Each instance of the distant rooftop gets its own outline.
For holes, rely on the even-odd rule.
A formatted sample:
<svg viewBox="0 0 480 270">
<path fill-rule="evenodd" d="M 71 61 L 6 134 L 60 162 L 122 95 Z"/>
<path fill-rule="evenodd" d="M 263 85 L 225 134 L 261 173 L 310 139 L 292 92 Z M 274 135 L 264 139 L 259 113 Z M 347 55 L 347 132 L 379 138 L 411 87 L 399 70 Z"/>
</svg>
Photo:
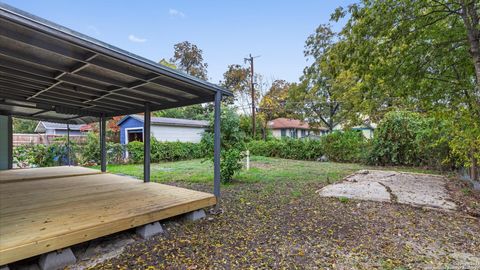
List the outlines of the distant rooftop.
<svg viewBox="0 0 480 270">
<path fill-rule="evenodd" d="M 61 130 L 67 130 L 67 124 L 59 123 L 48 122 L 44 121 L 40 121 L 37 125 L 35 129 L 35 132 L 46 132 L 44 131 L 48 129 Z M 86 125 L 82 124 L 70 124 L 68 128 L 72 131 L 88 131 L 84 129 Z"/>
<path fill-rule="evenodd" d="M 155 117 L 151 117 L 151 124 L 154 125 L 178 126 L 195 127 L 208 127 L 209 125 L 209 121 L 201 120 L 180 119 L 176 118 Z M 129 118 L 133 118 L 139 121 L 144 122 L 144 116 L 142 115 L 128 115 L 121 119 L 118 123 L 118 125 L 120 125 L 126 120 Z"/>
<path fill-rule="evenodd" d="M 274 129 L 290 128 L 303 129 L 312 129 L 309 124 L 300 120 L 287 118 L 278 118 L 268 122 L 268 124 L 269 128 Z M 314 128 L 317 129 L 324 129 L 322 128 Z"/>
</svg>

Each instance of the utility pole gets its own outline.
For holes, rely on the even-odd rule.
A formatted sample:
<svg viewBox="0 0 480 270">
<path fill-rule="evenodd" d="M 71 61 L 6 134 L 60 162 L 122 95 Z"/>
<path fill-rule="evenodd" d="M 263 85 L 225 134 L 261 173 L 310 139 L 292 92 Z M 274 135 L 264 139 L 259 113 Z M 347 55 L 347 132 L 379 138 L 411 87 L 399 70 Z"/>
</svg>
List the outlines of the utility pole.
<svg viewBox="0 0 480 270">
<path fill-rule="evenodd" d="M 254 58 L 260 57 L 258 56 L 253 57 L 250 53 L 249 57 L 244 59 L 245 62 L 250 62 L 250 72 L 251 80 L 250 84 L 251 88 L 251 95 L 252 103 L 251 101 L 252 109 L 252 137 L 255 138 L 256 134 L 256 119 L 255 114 L 256 116 L 255 102 L 255 98 L 254 79 Z"/>
</svg>

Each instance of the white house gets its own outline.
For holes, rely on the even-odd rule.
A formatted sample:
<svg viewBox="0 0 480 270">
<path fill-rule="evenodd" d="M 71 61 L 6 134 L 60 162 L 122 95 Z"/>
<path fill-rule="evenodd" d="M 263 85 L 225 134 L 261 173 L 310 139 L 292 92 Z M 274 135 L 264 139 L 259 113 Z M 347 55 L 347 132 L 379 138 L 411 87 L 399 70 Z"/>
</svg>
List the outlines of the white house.
<svg viewBox="0 0 480 270">
<path fill-rule="evenodd" d="M 288 137 L 293 138 L 301 138 L 311 136 L 316 136 L 325 134 L 329 130 L 324 128 L 313 128 L 309 126 L 309 124 L 296 119 L 282 118 L 278 118 L 268 122 L 268 128 L 272 131 L 272 135 L 277 138 L 284 138 Z"/>
<path fill-rule="evenodd" d="M 177 141 L 184 142 L 190 142 L 197 143 L 201 141 L 202 135 L 209 125 L 209 121 L 170 118 L 156 117 L 151 117 L 151 135 L 155 137 L 159 141 L 173 142 Z M 121 119 L 117 124 L 120 128 L 120 140 L 121 144 L 127 144 L 132 141 L 143 141 L 143 135 L 144 115 L 128 115 Z"/>
</svg>

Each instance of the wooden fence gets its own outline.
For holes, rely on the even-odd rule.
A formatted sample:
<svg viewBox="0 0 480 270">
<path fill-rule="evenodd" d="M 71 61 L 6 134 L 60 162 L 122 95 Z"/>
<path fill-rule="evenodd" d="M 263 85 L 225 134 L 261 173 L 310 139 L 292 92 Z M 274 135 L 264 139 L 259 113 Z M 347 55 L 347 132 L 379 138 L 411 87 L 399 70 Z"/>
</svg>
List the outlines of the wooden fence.
<svg viewBox="0 0 480 270">
<path fill-rule="evenodd" d="M 28 144 L 40 144 L 49 145 L 59 138 L 66 137 L 66 136 L 62 135 L 58 135 L 36 134 L 18 134 L 14 133 L 13 136 L 13 146 L 23 145 Z M 84 144 L 86 141 L 87 136 L 85 135 L 71 135 L 70 140 L 78 144 Z"/>
</svg>

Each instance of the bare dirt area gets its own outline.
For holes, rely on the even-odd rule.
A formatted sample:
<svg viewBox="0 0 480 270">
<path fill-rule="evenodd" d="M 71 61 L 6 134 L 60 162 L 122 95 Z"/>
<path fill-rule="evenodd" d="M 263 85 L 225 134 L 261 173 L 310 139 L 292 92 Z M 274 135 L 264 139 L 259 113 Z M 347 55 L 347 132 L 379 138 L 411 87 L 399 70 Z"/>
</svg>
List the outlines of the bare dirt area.
<svg viewBox="0 0 480 270">
<path fill-rule="evenodd" d="M 276 182 L 272 183 L 237 183 L 224 188 L 222 206 L 224 213 L 219 215 L 208 215 L 206 219 L 197 222 L 181 223 L 176 220 L 170 220 L 164 224 L 165 234 L 146 240 L 139 240 L 127 246 L 122 254 L 95 266 L 94 269 L 268 269 L 454 269 L 480 269 L 480 220 L 456 211 L 440 211 L 403 204 L 378 201 L 343 200 L 318 196 L 315 191 L 325 186 L 324 182 Z M 210 185 L 181 183 L 185 187 L 207 191 L 211 189 Z"/>
</svg>

